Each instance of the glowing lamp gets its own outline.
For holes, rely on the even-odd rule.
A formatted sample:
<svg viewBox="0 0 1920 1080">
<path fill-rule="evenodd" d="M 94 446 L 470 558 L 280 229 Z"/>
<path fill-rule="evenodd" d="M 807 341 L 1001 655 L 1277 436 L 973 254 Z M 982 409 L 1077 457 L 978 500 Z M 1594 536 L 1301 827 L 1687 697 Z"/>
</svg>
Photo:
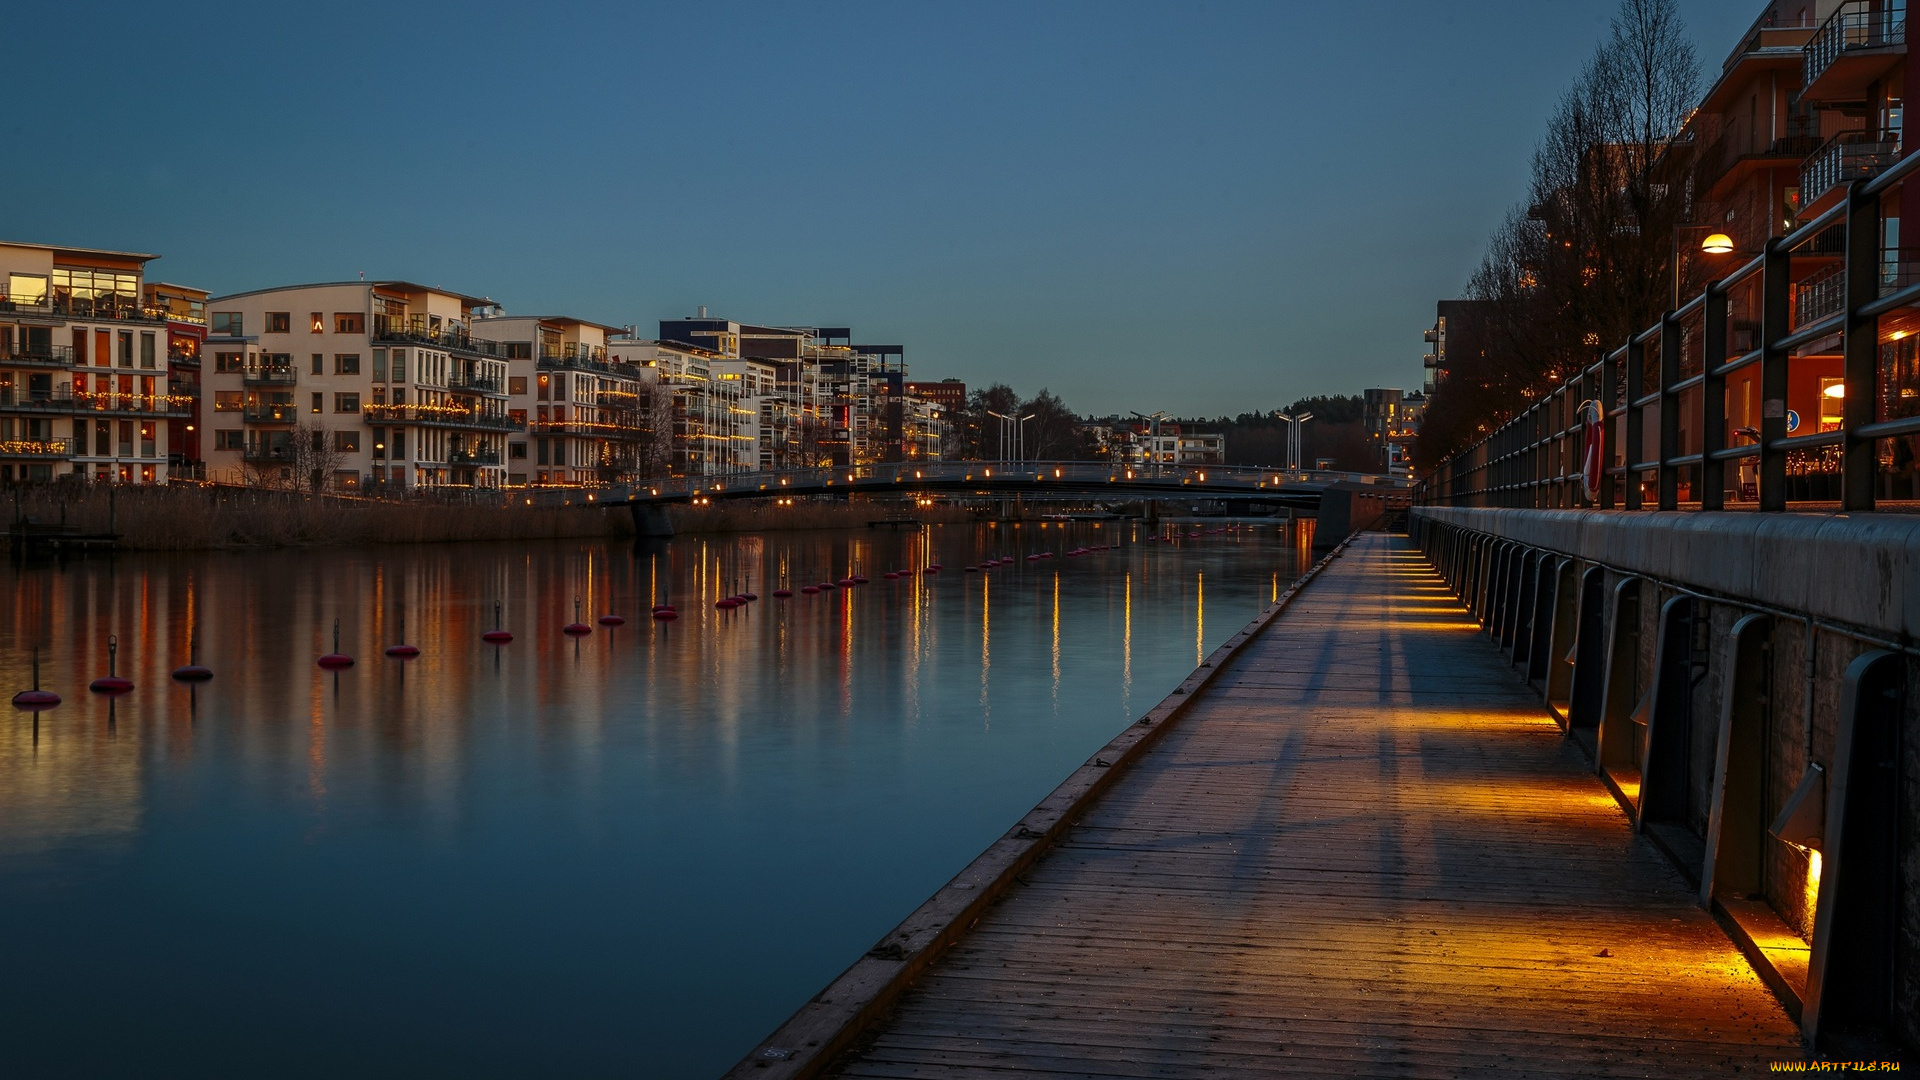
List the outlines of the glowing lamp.
<svg viewBox="0 0 1920 1080">
<path fill-rule="evenodd" d="M 1844 383 L 1836 382 L 1826 387 L 1821 391 L 1824 397 L 1837 399 L 1844 398 L 1845 394 L 1845 387 Z"/>
<path fill-rule="evenodd" d="M 1825 832 L 1826 786 L 1823 766 L 1810 762 L 1802 779 L 1768 830 L 1771 835 L 1802 850 L 1817 851 L 1822 850 Z"/>
<path fill-rule="evenodd" d="M 1734 245 L 1730 236 L 1723 233 L 1712 233 L 1702 241 L 1701 249 L 1704 253 L 1713 254 L 1726 254 L 1734 251 Z"/>
</svg>

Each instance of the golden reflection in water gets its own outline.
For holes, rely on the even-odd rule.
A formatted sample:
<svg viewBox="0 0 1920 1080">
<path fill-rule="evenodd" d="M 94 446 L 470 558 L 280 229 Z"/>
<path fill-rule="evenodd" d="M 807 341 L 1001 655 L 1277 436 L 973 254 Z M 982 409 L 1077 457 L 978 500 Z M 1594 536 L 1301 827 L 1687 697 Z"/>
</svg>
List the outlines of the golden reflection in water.
<svg viewBox="0 0 1920 1080">
<path fill-rule="evenodd" d="M 1130 717 L 1131 660 L 1132 573 L 1130 569 L 1124 576 L 1123 626 L 1122 713 Z"/>
<path fill-rule="evenodd" d="M 981 676 L 980 702 L 982 709 L 983 727 L 990 727 L 989 675 L 990 669 L 990 575 L 981 575 Z"/>
<path fill-rule="evenodd" d="M 1204 572 L 1197 572 L 1196 577 L 1196 667 L 1203 663 L 1205 658 L 1204 609 Z"/>
<path fill-rule="evenodd" d="M 1060 652 L 1060 576 L 1057 570 L 1053 576 L 1053 585 L 1051 631 L 1051 691 L 1053 711 L 1058 712 L 1061 675 Z"/>
</svg>

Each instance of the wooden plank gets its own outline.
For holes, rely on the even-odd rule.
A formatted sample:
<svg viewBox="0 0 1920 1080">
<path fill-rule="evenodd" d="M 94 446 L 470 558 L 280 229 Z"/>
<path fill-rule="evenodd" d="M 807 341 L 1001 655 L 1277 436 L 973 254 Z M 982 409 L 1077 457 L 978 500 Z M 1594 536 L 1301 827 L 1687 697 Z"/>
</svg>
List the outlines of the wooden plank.
<svg viewBox="0 0 1920 1080">
<path fill-rule="evenodd" d="M 1664 861 L 1635 836 L 1600 782 L 1583 768 L 1547 712 L 1402 537 L 1362 536 L 1258 636 L 1240 635 L 1232 669 L 1190 690 L 1181 725 L 1136 756 L 1124 780 L 1067 812 L 1052 848 L 1025 867 L 835 1066 L 835 1076 L 913 1078 L 1278 1076 L 1565 1077 L 1764 1071 L 1766 1061 L 1802 1057 L 1796 1029 L 1744 959 Z"/>
</svg>

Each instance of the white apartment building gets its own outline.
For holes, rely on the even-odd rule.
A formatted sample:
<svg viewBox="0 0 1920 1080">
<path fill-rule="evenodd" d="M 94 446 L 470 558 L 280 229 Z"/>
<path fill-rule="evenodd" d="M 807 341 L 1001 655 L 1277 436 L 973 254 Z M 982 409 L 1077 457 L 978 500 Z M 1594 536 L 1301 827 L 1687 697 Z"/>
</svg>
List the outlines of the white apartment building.
<svg viewBox="0 0 1920 1080">
<path fill-rule="evenodd" d="M 508 359 L 508 414 L 526 429 L 507 440 L 508 484 L 512 486 L 586 486 L 621 482 L 660 474 L 662 464 L 653 444 L 667 437 L 649 415 L 650 383 L 639 370 L 608 353 L 609 333 L 620 329 L 568 316 L 509 316 L 496 314 L 476 321 L 476 331 L 501 344 Z"/>
<path fill-rule="evenodd" d="M 168 392 L 166 360 L 168 345 L 167 312 L 144 305 L 142 274 L 154 255 L 0 242 L 0 482 L 45 482 L 64 475 L 124 483 L 164 483 L 168 477 L 168 423 L 191 415 L 192 397 Z"/>
<path fill-rule="evenodd" d="M 202 370 L 203 422 L 212 435 L 203 445 L 208 479 L 354 491 L 448 486 L 501 487 L 505 481 L 505 437 L 521 427 L 506 413 L 508 360 L 498 343 L 472 335 L 473 315 L 492 306 L 487 300 L 410 283 L 360 281 L 290 286 L 211 298 Z"/>
<path fill-rule="evenodd" d="M 794 402 L 780 391 L 777 367 L 766 361 L 734 358 L 711 360 L 710 370 L 716 382 L 736 384 L 738 422 L 734 471 L 767 471 L 785 467 L 798 413 Z"/>
<path fill-rule="evenodd" d="M 671 472 L 688 475 L 719 475 L 751 469 L 754 435 L 742 428 L 748 416 L 741 401 L 742 380 L 719 378 L 713 367 L 728 358 L 700 347 L 623 336 L 609 340 L 609 354 L 640 370 L 650 384 L 665 387 L 670 396 L 674 443 L 669 464 Z"/>
</svg>

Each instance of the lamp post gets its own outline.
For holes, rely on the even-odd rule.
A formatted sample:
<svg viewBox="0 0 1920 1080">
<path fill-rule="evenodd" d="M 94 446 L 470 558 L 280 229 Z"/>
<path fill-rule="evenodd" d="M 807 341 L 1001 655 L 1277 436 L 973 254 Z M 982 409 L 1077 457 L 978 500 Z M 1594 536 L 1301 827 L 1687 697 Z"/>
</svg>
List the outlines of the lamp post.
<svg viewBox="0 0 1920 1080">
<path fill-rule="evenodd" d="M 1276 412 L 1274 417 L 1288 423 L 1288 466 L 1290 471 L 1299 472 L 1301 467 L 1300 462 L 1303 448 L 1302 431 L 1305 422 L 1313 418 L 1313 414 L 1309 412 L 1296 415 Z"/>
<path fill-rule="evenodd" d="M 1025 422 L 1034 418 L 1038 414 L 1028 414 L 1025 416 L 1019 417 L 1017 421 L 1016 450 L 1016 460 L 1023 463 L 1027 460 L 1024 448 L 1024 426 Z"/>
<path fill-rule="evenodd" d="M 1171 415 L 1163 411 L 1152 414 L 1144 414 L 1134 411 L 1131 415 L 1150 422 L 1150 448 L 1148 459 L 1152 466 L 1152 475 L 1159 476 L 1158 440 L 1161 422 Z"/>
<path fill-rule="evenodd" d="M 990 410 L 986 410 L 987 415 L 997 418 L 1000 422 L 997 462 L 1003 464 L 1008 460 L 1011 449 L 1010 423 L 1013 418 L 1007 414 L 1003 414 Z"/>
</svg>

